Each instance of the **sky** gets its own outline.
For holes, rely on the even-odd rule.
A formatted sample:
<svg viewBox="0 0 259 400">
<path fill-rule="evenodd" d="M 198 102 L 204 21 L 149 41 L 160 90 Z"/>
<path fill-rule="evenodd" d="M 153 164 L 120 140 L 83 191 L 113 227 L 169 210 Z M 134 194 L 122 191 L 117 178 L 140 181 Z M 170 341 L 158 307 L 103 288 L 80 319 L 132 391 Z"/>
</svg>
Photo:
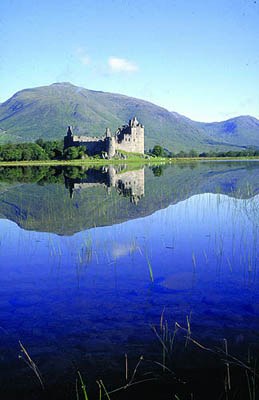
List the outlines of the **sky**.
<svg viewBox="0 0 259 400">
<path fill-rule="evenodd" d="M 94 0 L 0 0 L 0 102 L 4 102 L 16 92 L 26 88 L 49 85 L 55 82 L 68 82 L 88 89 L 105 91 L 122 94 L 143 99 L 184 115 L 196 121 L 220 121 L 240 115 L 251 115 L 259 119 L 259 0 Z"/>
</svg>

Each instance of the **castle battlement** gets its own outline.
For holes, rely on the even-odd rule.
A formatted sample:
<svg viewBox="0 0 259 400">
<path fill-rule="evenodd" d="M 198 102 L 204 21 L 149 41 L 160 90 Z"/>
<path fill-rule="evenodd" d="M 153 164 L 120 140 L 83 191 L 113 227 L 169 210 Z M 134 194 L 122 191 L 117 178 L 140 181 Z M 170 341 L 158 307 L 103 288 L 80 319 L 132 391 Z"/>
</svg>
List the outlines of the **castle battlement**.
<svg viewBox="0 0 259 400">
<path fill-rule="evenodd" d="M 73 146 L 86 146 L 88 155 L 92 155 L 103 152 L 107 153 L 107 157 L 111 158 L 115 155 L 116 151 L 122 150 L 128 152 L 134 152 L 144 154 L 144 127 L 136 118 L 129 120 L 129 124 L 121 126 L 116 131 L 114 136 L 112 136 L 109 128 L 106 128 L 105 136 L 99 137 L 92 137 L 83 135 L 77 136 L 73 135 L 72 127 L 68 127 L 67 135 L 64 138 L 64 149 Z"/>
</svg>

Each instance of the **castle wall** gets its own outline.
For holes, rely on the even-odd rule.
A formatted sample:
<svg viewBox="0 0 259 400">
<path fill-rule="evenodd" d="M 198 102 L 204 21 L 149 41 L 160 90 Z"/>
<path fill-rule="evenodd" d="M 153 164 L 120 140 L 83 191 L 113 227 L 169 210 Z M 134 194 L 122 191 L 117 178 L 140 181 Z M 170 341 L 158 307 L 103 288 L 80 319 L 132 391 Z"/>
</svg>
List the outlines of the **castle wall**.
<svg viewBox="0 0 259 400">
<path fill-rule="evenodd" d="M 107 138 L 90 137 L 84 136 L 66 136 L 64 139 L 64 147 L 66 148 L 72 146 L 86 146 L 88 155 L 93 155 L 97 153 L 101 153 L 103 151 L 107 152 L 108 148 L 108 143 Z"/>
<path fill-rule="evenodd" d="M 121 141 L 117 140 L 115 144 L 116 150 L 123 150 L 129 152 L 145 153 L 144 152 L 144 134 L 138 133 L 140 132 L 135 132 L 136 130 L 137 129 L 133 128 L 133 132 L 130 134 L 124 134 L 124 136 L 122 140 Z"/>
</svg>

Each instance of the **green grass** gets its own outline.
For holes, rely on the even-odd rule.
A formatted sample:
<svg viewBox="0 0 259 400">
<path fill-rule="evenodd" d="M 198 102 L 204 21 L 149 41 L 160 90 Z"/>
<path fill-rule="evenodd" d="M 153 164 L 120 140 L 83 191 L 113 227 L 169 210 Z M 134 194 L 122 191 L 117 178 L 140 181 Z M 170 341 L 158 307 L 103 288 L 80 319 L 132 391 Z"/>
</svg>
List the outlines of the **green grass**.
<svg viewBox="0 0 259 400">
<path fill-rule="evenodd" d="M 111 160 L 101 159 L 97 159 L 89 157 L 88 159 L 80 160 L 54 160 L 32 161 L 10 161 L 0 162 L 0 166 L 42 166 L 46 165 L 51 166 L 64 165 L 79 166 L 88 165 L 86 166 L 96 165 L 103 166 L 113 164 L 111 165 L 128 164 L 140 164 L 144 165 L 149 164 L 164 164 L 187 163 L 194 162 L 217 161 L 219 160 L 224 161 L 239 160 L 237 161 L 253 160 L 257 160 L 259 157 L 218 157 L 198 158 L 200 157 L 192 158 L 172 158 L 156 157 L 148 159 L 134 155 L 124 160 L 113 159 Z"/>
</svg>

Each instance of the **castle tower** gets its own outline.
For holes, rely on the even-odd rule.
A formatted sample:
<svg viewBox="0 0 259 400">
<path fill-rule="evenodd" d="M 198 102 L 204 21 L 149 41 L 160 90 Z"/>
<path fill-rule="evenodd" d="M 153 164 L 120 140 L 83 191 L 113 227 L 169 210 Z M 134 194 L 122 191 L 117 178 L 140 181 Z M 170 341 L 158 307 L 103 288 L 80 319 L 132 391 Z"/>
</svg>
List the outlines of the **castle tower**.
<svg viewBox="0 0 259 400">
<path fill-rule="evenodd" d="M 108 142 L 108 147 L 107 149 L 108 157 L 111 158 L 115 155 L 116 146 L 115 143 L 115 138 L 113 137 L 109 137 L 107 138 Z"/>
<path fill-rule="evenodd" d="M 65 149 L 73 145 L 73 133 L 72 126 L 68 126 L 67 133 L 67 134 L 64 138 L 64 149 Z"/>
<path fill-rule="evenodd" d="M 105 135 L 106 138 L 111 137 L 111 133 L 109 128 L 106 128 Z"/>
<path fill-rule="evenodd" d="M 144 125 L 140 124 L 135 116 L 133 119 L 129 121 L 129 134 L 131 135 L 131 139 L 134 145 L 134 150 L 131 151 L 133 151 L 144 154 Z"/>
<path fill-rule="evenodd" d="M 72 126 L 68 126 L 67 135 L 69 137 L 73 136 L 73 133 Z"/>
</svg>

